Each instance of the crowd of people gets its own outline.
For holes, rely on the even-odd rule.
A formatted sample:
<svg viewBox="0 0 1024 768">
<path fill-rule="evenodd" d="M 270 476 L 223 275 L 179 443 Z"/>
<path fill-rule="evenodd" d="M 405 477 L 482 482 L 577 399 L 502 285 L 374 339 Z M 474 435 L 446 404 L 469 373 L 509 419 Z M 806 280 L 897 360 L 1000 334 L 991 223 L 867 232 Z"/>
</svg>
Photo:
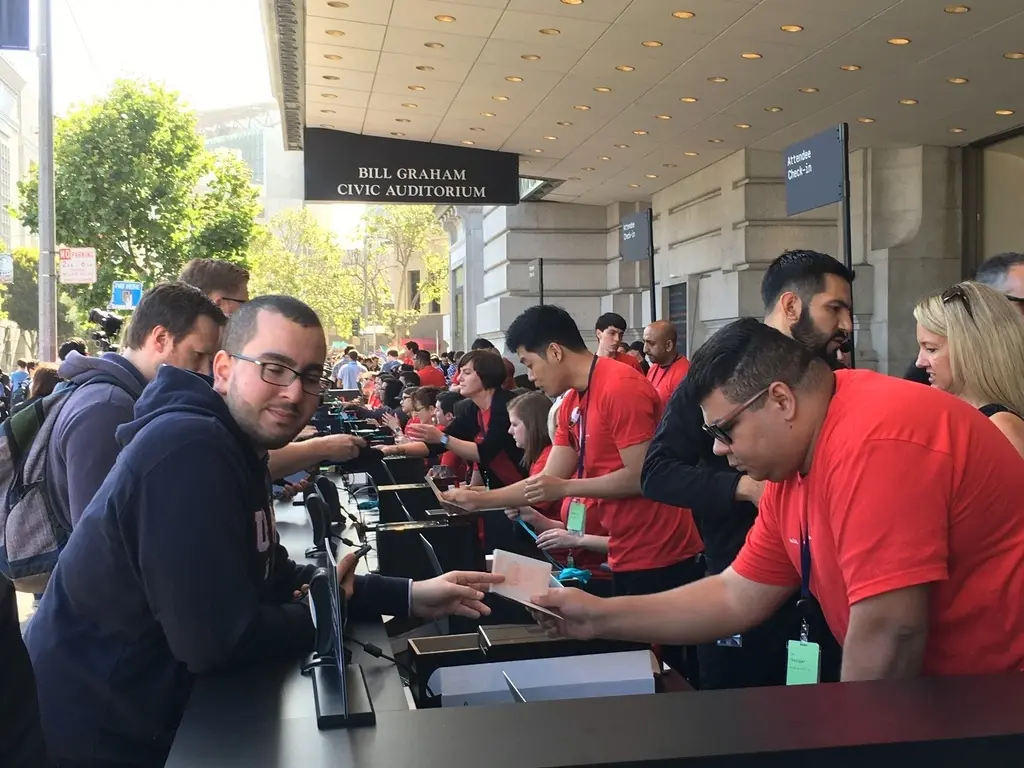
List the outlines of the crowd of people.
<svg viewBox="0 0 1024 768">
<path fill-rule="evenodd" d="M 47 393 L 32 391 L 43 367 L 18 366 L 10 387 L 32 380 L 26 400 L 61 398 L 47 448 L 48 494 L 69 530 L 25 638 L 36 682 L 15 629 L 3 636 L 0 658 L 21 698 L 0 706 L 0 732 L 21 733 L 21 766 L 43 746 L 32 730 L 36 690 L 46 748 L 57 765 L 162 764 L 196 675 L 311 649 L 313 628 L 301 601 L 310 575 L 277 542 L 269 484 L 323 461 L 347 462 L 367 448 L 359 438 L 335 434 L 296 441 L 329 386 L 343 390 L 357 415 L 393 429 L 397 440 L 382 453 L 421 458 L 430 472 L 453 482 L 447 498 L 465 509 L 503 509 L 510 525 L 532 530 L 537 556 L 574 573 L 582 588 L 551 590 L 534 601 L 556 613 L 535 615 L 551 635 L 641 641 L 700 689 L 1024 670 L 1024 518 L 1015 507 L 1024 496 L 1024 369 L 1024 254 L 1002 254 L 986 262 L 976 275 L 914 306 L 919 354 L 904 379 L 847 367 L 853 334 L 852 271 L 826 253 L 787 250 L 767 267 L 762 284 L 763 317 L 736 320 L 712 335 L 690 359 L 673 324 L 655 320 L 629 345 L 627 320 L 613 312 L 597 317 L 589 341 L 568 311 L 548 304 L 528 308 L 503 331 L 508 356 L 482 337 L 467 352 L 432 354 L 413 341 L 378 356 L 350 348 L 329 359 L 321 321 L 305 304 L 284 296 L 249 297 L 245 271 L 220 261 L 194 261 L 179 280 L 147 291 L 126 330 L 121 351 L 93 357 L 68 349 Z M 356 613 L 477 616 L 489 612 L 482 595 L 498 575 L 458 572 L 425 582 L 352 576 L 353 560 L 343 557 L 338 574 Z M 13 604 L 13 591 L 5 589 L 1 618 Z"/>
</svg>

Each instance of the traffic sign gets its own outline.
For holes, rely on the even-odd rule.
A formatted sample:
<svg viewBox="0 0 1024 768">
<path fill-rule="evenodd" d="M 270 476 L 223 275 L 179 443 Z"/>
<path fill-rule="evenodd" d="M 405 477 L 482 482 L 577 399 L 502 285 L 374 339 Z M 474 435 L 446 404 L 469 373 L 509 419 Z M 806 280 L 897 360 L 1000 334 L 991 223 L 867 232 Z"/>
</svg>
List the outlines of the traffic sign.
<svg viewBox="0 0 1024 768">
<path fill-rule="evenodd" d="M 132 311 L 137 307 L 141 299 L 143 292 L 143 285 L 141 282 L 129 281 L 114 281 L 112 285 L 112 297 L 109 305 L 109 309 Z"/>
<path fill-rule="evenodd" d="M 0 253 L 0 283 L 13 283 L 13 275 L 14 263 L 12 253 Z"/>
<path fill-rule="evenodd" d="M 58 250 L 59 258 L 59 281 L 64 284 L 87 284 L 96 283 L 97 277 L 96 252 L 94 248 L 82 247 L 69 248 L 61 246 Z"/>
</svg>

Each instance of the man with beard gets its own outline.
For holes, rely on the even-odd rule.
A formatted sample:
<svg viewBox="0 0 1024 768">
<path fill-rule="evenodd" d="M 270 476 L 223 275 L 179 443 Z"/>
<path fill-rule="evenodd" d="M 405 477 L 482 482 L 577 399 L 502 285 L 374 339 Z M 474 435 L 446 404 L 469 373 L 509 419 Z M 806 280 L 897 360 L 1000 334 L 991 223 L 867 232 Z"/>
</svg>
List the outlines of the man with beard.
<svg viewBox="0 0 1024 768">
<path fill-rule="evenodd" d="M 704 420 L 699 403 L 689 399 L 687 387 L 676 388 L 649 448 L 643 467 L 641 481 L 643 495 L 654 500 L 691 509 L 705 545 L 705 558 L 709 575 L 721 573 L 733 562 L 757 516 L 757 505 L 765 485 L 730 467 L 726 458 L 714 454 L 714 441 L 702 428 Z M 810 250 L 787 251 L 773 261 L 765 273 L 761 289 L 766 324 L 795 339 L 834 368 L 840 367 L 838 354 L 852 332 L 851 297 L 853 273 L 833 257 Z M 800 623 L 793 599 L 769 620 L 744 634 L 699 646 L 700 686 L 705 689 L 773 685 L 785 683 L 786 642 L 793 638 L 793 627 Z M 823 656 L 822 679 L 838 679 L 838 647 L 819 620 Z"/>
</svg>

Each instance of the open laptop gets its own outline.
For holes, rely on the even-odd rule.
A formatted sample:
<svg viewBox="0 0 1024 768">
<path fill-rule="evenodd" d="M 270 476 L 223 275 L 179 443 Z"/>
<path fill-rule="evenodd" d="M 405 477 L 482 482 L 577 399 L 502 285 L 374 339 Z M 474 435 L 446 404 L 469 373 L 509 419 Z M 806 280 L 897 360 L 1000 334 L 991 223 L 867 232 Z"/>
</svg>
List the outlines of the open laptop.
<svg viewBox="0 0 1024 768">
<path fill-rule="evenodd" d="M 520 703 L 526 703 L 526 699 L 507 673 L 503 671 L 502 674 L 509 690 L 515 702 Z"/>
</svg>

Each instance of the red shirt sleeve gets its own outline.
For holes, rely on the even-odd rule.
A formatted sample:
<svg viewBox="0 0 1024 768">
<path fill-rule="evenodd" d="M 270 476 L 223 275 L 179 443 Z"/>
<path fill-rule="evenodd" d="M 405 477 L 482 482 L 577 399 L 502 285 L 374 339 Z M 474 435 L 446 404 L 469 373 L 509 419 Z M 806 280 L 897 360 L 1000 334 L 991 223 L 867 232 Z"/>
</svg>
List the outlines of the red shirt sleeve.
<svg viewBox="0 0 1024 768">
<path fill-rule="evenodd" d="M 954 476 L 951 455 L 912 442 L 892 439 L 881 439 L 861 443 L 856 450 L 847 452 L 830 476 L 828 506 L 839 565 L 845 582 L 849 604 L 888 592 L 948 579 L 949 517 L 952 490 L 949 479 Z M 916 476 L 923 482 L 911 482 Z"/>
<path fill-rule="evenodd" d="M 570 441 L 569 428 L 569 424 L 574 406 L 570 401 L 574 403 L 576 399 L 567 396 L 562 402 L 560 406 L 557 421 L 557 426 L 555 435 L 553 445 L 558 446 L 569 447 L 575 449 L 573 445 Z"/>
<path fill-rule="evenodd" d="M 608 430 L 614 437 L 615 446 L 619 451 L 652 440 L 660 418 L 661 410 L 660 400 L 652 386 L 646 380 L 642 381 L 630 378 L 622 381 L 628 382 L 628 386 L 616 386 L 609 392 L 601 392 L 607 404 L 602 410 L 603 414 L 608 420 Z M 619 402 L 609 402 L 613 399 Z"/>
<path fill-rule="evenodd" d="M 781 485 L 768 483 L 758 506 L 758 513 L 753 526 L 748 533 L 745 543 L 732 565 L 733 570 L 741 576 L 753 582 L 774 586 L 796 587 L 800 586 L 800 576 L 788 555 L 778 522 L 778 508 Z"/>
</svg>

